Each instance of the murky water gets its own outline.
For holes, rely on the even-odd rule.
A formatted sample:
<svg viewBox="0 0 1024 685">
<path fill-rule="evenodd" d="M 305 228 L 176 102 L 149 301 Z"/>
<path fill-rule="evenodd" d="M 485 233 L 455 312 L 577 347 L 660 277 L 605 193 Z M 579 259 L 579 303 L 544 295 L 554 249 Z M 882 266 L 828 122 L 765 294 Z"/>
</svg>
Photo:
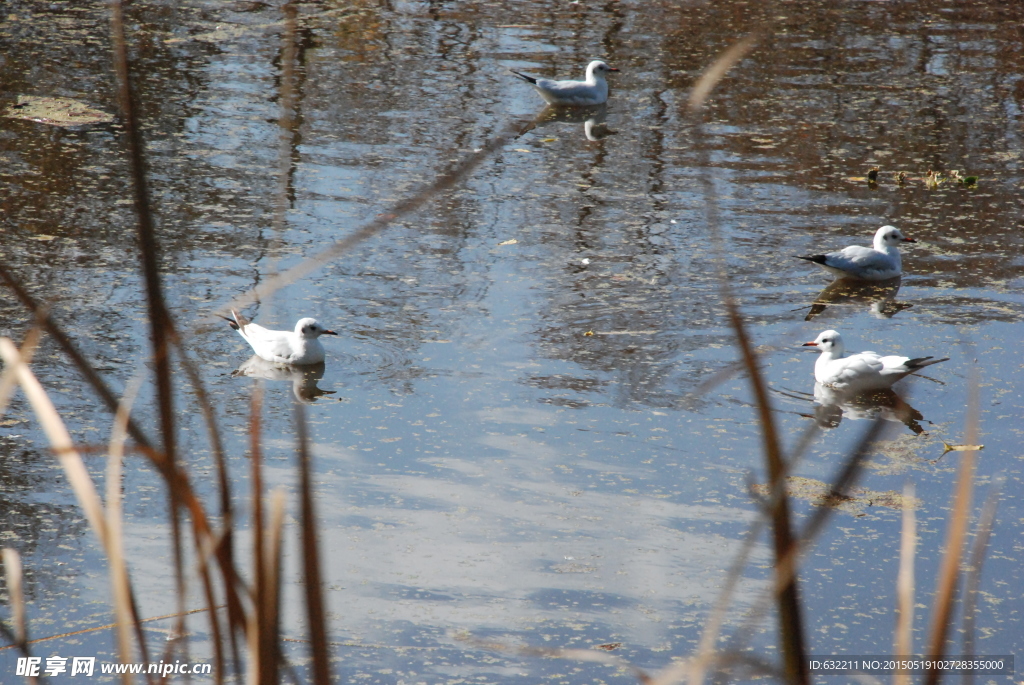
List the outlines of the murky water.
<svg viewBox="0 0 1024 685">
<path fill-rule="evenodd" d="M 618 68 L 607 109 L 588 127 L 583 116 L 546 120 L 506 144 L 453 191 L 245 313 L 273 329 L 312 315 L 334 330 L 322 379 L 266 381 L 267 460 L 272 484 L 293 488 L 293 389 L 310 401 L 330 615 L 337 674 L 370 682 L 601 680 L 613 675 L 604 667 L 495 654 L 456 641 L 457 634 L 549 647 L 624 643 L 617 652 L 647 669 L 691 653 L 755 508 L 747 484 L 764 476 L 747 382 L 737 377 L 694 399 L 698 385 L 737 356 L 722 307 L 702 179 L 712 178 L 728 252 L 722 256 L 757 343 L 779 346 L 763 360 L 788 445 L 814 420 L 813 352 L 795 347 L 827 328 L 840 329 L 851 348 L 952 358 L 896 389 L 903 401 L 859 485 L 876 494 L 838 512 L 801 573 L 813 653 L 890 653 L 901 514 L 882 495 L 913 481 L 921 501 L 916 648 L 922 649 L 959 453 L 942 454 L 942 442 L 962 443 L 969 375 L 980 376 L 982 432 L 976 502 L 1002 477 L 1001 509 L 983 573 L 976 650 L 982 654 L 1024 653 L 1021 589 L 1021 424 L 1024 372 L 1015 351 L 1024 332 L 1021 107 L 1024 96 L 1024 9 L 1003 3 L 784 4 L 523 3 L 509 5 L 413 3 L 302 6 L 298 48 L 297 121 L 280 145 L 281 12 L 261 3 L 135 3 L 131 23 L 168 295 L 228 434 L 238 505 L 247 511 L 249 377 L 235 374 L 251 350 L 209 312 L 381 214 L 517 121 L 533 119 L 544 103 L 506 68 L 577 79 L 588 60 L 600 56 Z M 68 129 L 0 118 L 1 254 L 119 390 L 146 368 L 147 333 L 124 158 L 116 125 Z M 33 638 L 110 623 L 105 564 L 21 396 L 3 418 L 0 535 L 25 556 Z M 20 94 L 73 98 L 115 112 L 105 13 L 64 3 L 8 2 L 0 19 L 0 84 L 5 106 Z M 125 469 L 128 550 L 146 617 L 174 612 L 164 494 L 158 477 L 139 459 Z M 824 272 L 791 257 L 863 244 L 886 222 L 919 240 L 904 250 L 904 279 L 881 294 L 834 293 Z M 34 365 L 81 443 L 102 445 L 111 422 L 54 344 L 46 340 Z M 708 106 L 703 138 L 684 114 L 686 94 L 699 72 L 739 35 L 770 22 L 769 36 L 721 83 Z M 877 406 L 835 408 L 796 476 L 827 482 Z M 183 385 L 178 399 L 183 443 L 204 494 L 213 498 L 213 472 L 200 414 Z M 760 545 L 747 571 L 728 625 L 739 626 L 768 577 L 770 550 Z M 111 654 L 112 634 L 105 631 L 40 643 L 37 654 Z M 5 292 L 0 332 L 20 340 L 32 318 Z M 925 185 L 928 170 L 979 177 L 977 184 Z M 772 655 L 776 629 L 769 619 L 751 638 L 757 650 Z M 283 221 L 274 222 L 283 161 L 290 205 Z M 204 619 L 196 617 L 193 655 L 207 659 Z M 298 608 L 286 617 L 286 636 L 306 636 Z M 0 672 L 13 673 L 14 652 L 0 652 Z M 139 402 L 140 421 L 154 424 L 149 402 Z"/>
</svg>

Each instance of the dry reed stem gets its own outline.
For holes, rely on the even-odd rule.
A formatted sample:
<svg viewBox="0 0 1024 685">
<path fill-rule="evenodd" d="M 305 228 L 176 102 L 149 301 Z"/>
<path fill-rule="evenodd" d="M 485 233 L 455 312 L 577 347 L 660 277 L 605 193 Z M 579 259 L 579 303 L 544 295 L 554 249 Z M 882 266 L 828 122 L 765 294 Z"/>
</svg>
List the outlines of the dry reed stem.
<svg viewBox="0 0 1024 685">
<path fill-rule="evenodd" d="M 981 572 L 985 558 L 998 504 L 1002 483 L 1001 477 L 993 486 L 985 502 L 977 528 L 976 537 L 972 550 L 966 583 L 963 610 L 964 656 L 974 656 L 974 639 L 976 618 L 977 600 L 980 588 Z M 972 685 L 974 678 L 973 673 L 964 672 L 963 685 Z"/>
<path fill-rule="evenodd" d="M 525 127 L 536 124 L 535 119 L 528 122 L 512 122 L 502 131 L 490 139 L 481 148 L 457 163 L 448 171 L 439 173 L 434 181 L 407 198 L 396 203 L 391 208 L 343 239 L 339 240 L 287 270 L 267 278 L 264 282 L 212 311 L 211 316 L 229 315 L 231 309 L 241 309 L 268 297 L 282 288 L 312 273 L 357 245 L 375 236 L 399 219 L 417 211 L 439 194 L 454 187 L 503 145 L 517 137 Z"/>
<path fill-rule="evenodd" d="M 726 50 L 707 68 L 703 72 L 692 88 L 687 103 L 687 108 L 691 113 L 695 113 L 702 109 L 709 95 L 730 70 L 752 50 L 760 38 L 760 32 L 755 31 L 741 39 Z"/>
<path fill-rule="evenodd" d="M 280 614 L 282 583 L 282 542 L 287 500 L 283 489 L 276 489 L 270 494 L 269 513 L 264 560 L 266 565 L 262 575 L 265 585 L 264 595 L 268 605 L 263 613 L 266 623 L 262 628 L 268 636 L 273 650 L 270 654 L 274 668 L 275 679 L 268 685 L 277 685 L 277 677 L 282 665 L 282 656 L 280 648 Z"/>
<path fill-rule="evenodd" d="M 317 685 L 329 685 L 329 654 L 320 565 L 320 558 L 317 537 L 308 438 L 308 430 L 303 403 L 294 400 L 297 441 L 297 454 L 300 480 L 301 540 L 305 595 L 313 664 L 313 682 Z"/>
<path fill-rule="evenodd" d="M 14 548 L 2 548 L 2 556 L 9 600 L 11 608 L 14 641 L 16 645 L 23 653 L 27 653 L 28 636 L 25 605 L 23 593 L 23 575 L 20 554 Z"/>
<path fill-rule="evenodd" d="M 93 482 L 64 424 L 45 391 L 32 372 L 24 363 L 18 350 L 9 338 L 0 338 L 0 356 L 13 370 L 55 452 L 90 525 L 105 549 L 109 551 L 109 538 L 103 508 Z"/>
<path fill-rule="evenodd" d="M 868 446 L 874 441 L 884 424 L 884 419 L 879 418 L 874 421 L 861 437 L 831 485 L 830 491 L 843 491 L 853 485 L 859 472 L 861 463 L 867 453 Z M 833 511 L 832 507 L 823 506 L 816 509 L 798 536 L 783 567 L 792 574 L 798 567 L 802 557 L 810 547 L 811 542 L 822 529 Z M 746 643 L 755 625 L 767 612 L 771 603 L 777 596 L 773 593 L 765 593 L 751 608 L 744 623 L 733 637 L 733 642 L 738 645 Z M 778 573 L 775 588 L 787 579 Z"/>
<path fill-rule="evenodd" d="M 896 586 L 897 595 L 896 618 L 893 654 L 898 657 L 910 657 L 913 653 L 913 628 L 915 581 L 914 576 L 914 565 L 917 545 L 916 514 L 911 503 L 915 494 L 915 485 L 908 481 L 905 485 L 903 491 L 902 524 L 899 567 Z M 893 675 L 893 685 L 910 685 L 910 674 L 896 672 Z"/>
<path fill-rule="evenodd" d="M 0 357 L 10 366 L 14 367 L 19 382 L 50 442 L 51 447 L 61 465 L 90 525 L 109 559 L 112 553 L 111 542 L 105 512 L 91 477 L 88 473 L 80 454 L 76 450 L 66 427 L 42 386 L 20 356 L 19 351 L 9 338 L 0 338 Z M 125 570 L 125 579 L 132 602 L 133 620 L 136 624 L 142 655 L 147 655 L 138 621 L 129 579 Z"/>
<path fill-rule="evenodd" d="M 709 174 L 701 174 L 708 225 L 718 259 L 720 289 L 730 323 L 753 389 L 762 437 L 762 444 L 774 506 L 771 513 L 773 546 L 776 557 L 775 572 L 781 644 L 787 681 L 801 685 L 809 682 L 805 654 L 803 630 L 796 573 L 790 565 L 796 558 L 784 478 L 785 460 L 775 425 L 768 393 L 759 369 L 758 359 L 748 335 L 727 275 L 723 269 L 721 228 L 718 219 L 716 194 Z M 760 36 L 752 32 L 722 53 L 701 75 L 691 91 L 687 105 L 699 138 L 702 133 L 702 125 L 699 116 L 707 98 L 718 83 L 755 45 Z M 706 147 L 698 145 L 702 168 L 711 169 Z"/>
<path fill-rule="evenodd" d="M 11 397 L 18 384 L 17 375 L 13 367 L 5 367 L 0 377 L 0 417 L 5 413 Z M 28 332 L 20 348 L 21 357 L 26 364 L 30 363 L 41 336 L 41 330 L 37 327 L 33 327 Z"/>
<path fill-rule="evenodd" d="M 946 638 L 950 625 L 968 523 L 970 516 L 971 496 L 973 487 L 976 450 L 962 451 L 961 463 L 953 497 L 953 504 L 949 518 L 945 549 L 938 576 L 934 602 L 933 617 L 927 655 L 939 659 L 946 653 Z M 976 371 L 972 371 L 970 377 L 965 435 L 966 442 L 969 446 L 978 444 L 978 380 Z M 941 672 L 933 667 L 925 674 L 924 685 L 937 685 Z"/>
<path fill-rule="evenodd" d="M 0 277 L 26 308 L 35 315 L 39 323 L 56 342 L 100 398 L 111 414 L 116 413 L 119 402 L 118 398 L 69 338 L 50 316 L 43 306 L 34 299 L 2 261 L 0 261 Z M 147 453 L 154 462 L 158 461 L 150 439 L 134 421 L 129 421 L 128 430 L 132 437 Z"/>
<path fill-rule="evenodd" d="M 121 494 L 124 447 L 127 436 L 127 428 L 132 406 L 142 380 L 137 377 L 130 382 L 116 413 L 110 440 L 108 464 L 106 476 L 106 514 L 107 526 L 110 533 L 110 543 L 108 551 L 110 580 L 112 588 L 115 618 L 117 623 L 117 641 L 120 660 L 123 664 L 132 662 L 131 631 L 137 626 L 132 608 L 132 596 L 124 553 Z M 133 681 L 131 674 L 124 672 L 121 678 L 123 685 L 130 685 Z"/>
<path fill-rule="evenodd" d="M 252 550 L 253 593 L 257 649 L 250 654 L 250 659 L 255 662 L 255 678 L 260 685 L 277 685 L 279 672 L 278 633 L 276 623 L 276 603 L 270 593 L 275 592 L 275 584 L 268 579 L 268 570 L 265 519 L 263 509 L 262 446 L 262 418 L 263 384 L 258 382 L 253 384 L 250 406 L 250 449 L 252 520 L 253 531 Z"/>
</svg>

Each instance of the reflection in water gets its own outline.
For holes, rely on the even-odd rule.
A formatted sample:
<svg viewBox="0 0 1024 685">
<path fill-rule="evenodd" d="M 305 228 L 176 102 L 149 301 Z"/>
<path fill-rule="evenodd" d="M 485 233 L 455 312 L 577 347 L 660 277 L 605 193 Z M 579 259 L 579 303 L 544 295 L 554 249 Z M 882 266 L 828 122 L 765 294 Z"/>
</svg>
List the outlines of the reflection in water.
<svg viewBox="0 0 1024 685">
<path fill-rule="evenodd" d="M 233 377 L 244 376 L 276 381 L 291 381 L 294 395 L 300 401 L 304 403 L 313 403 L 321 396 L 334 393 L 336 391 L 320 389 L 317 384 L 323 377 L 325 369 L 325 363 L 300 366 L 289 365 L 266 361 L 257 355 L 253 355 L 231 374 Z"/>
<path fill-rule="evenodd" d="M 823 428 L 836 428 L 844 416 L 851 420 L 872 419 L 881 418 L 887 421 L 903 423 L 916 435 L 925 432 L 918 421 L 923 419 L 922 414 L 908 404 L 890 388 L 860 392 L 844 392 L 825 386 L 820 383 L 815 383 L 814 392 L 815 410 L 814 417 L 818 425 Z"/>
<path fill-rule="evenodd" d="M 553 122 L 578 123 L 583 123 L 586 138 L 591 141 L 598 141 L 617 132 L 608 128 L 606 123 L 607 115 L 607 105 L 602 104 L 598 106 L 584 107 L 571 107 L 552 105 L 547 106 L 537 115 L 534 128 L 538 128 Z"/>
<path fill-rule="evenodd" d="M 819 293 L 805 318 L 808 322 L 825 311 L 828 306 L 858 306 L 869 303 L 871 313 L 877 318 L 884 319 L 891 318 L 898 312 L 913 306 L 912 304 L 897 302 L 895 298 L 901 284 L 901 277 L 897 277 L 881 281 L 870 281 L 842 278 L 833 281 Z"/>
</svg>

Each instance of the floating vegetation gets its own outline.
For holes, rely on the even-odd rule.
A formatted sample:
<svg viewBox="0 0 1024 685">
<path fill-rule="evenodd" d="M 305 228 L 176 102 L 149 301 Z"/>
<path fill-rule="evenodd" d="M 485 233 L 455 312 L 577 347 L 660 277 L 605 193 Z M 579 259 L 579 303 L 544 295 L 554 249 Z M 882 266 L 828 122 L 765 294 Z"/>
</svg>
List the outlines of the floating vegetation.
<svg viewBox="0 0 1024 685">
<path fill-rule="evenodd" d="M 831 485 L 818 480 L 802 477 L 790 477 L 786 480 L 788 494 L 795 498 L 807 501 L 816 506 L 828 507 L 856 515 L 864 515 L 864 510 L 869 507 L 882 507 L 901 511 L 905 506 L 916 509 L 921 505 L 917 498 L 906 499 L 902 493 L 895 491 L 875 491 L 860 487 L 853 487 L 843 493 L 833 490 Z M 766 497 L 771 493 L 767 484 L 756 484 L 751 487 L 756 494 Z"/>
<path fill-rule="evenodd" d="M 67 128 L 111 123 L 115 118 L 111 115 L 69 98 L 43 97 L 19 95 L 16 103 L 3 112 L 3 117 L 32 121 Z"/>
<path fill-rule="evenodd" d="M 943 441 L 944 450 L 940 457 L 952 451 L 977 451 L 983 449 L 985 445 L 954 445 L 944 442 Z"/>
</svg>

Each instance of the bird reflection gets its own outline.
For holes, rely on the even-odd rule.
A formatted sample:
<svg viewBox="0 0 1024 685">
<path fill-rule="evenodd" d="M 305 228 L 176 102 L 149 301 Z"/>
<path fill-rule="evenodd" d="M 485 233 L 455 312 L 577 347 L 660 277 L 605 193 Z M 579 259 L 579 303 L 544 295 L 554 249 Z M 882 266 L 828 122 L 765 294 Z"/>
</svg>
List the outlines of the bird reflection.
<svg viewBox="0 0 1024 685">
<path fill-rule="evenodd" d="M 894 300 L 901 284 L 901 277 L 896 277 L 880 281 L 869 281 L 856 279 L 842 278 L 835 280 L 819 293 L 805 318 L 807 322 L 822 313 L 829 306 L 857 306 L 869 303 L 871 312 L 877 319 L 890 318 L 900 311 L 914 305 Z"/>
<path fill-rule="evenodd" d="M 844 416 L 850 420 L 873 419 L 880 418 L 887 421 L 903 423 L 915 434 L 923 434 L 924 428 L 917 422 L 923 419 L 923 415 L 908 404 L 890 388 L 866 391 L 855 393 L 837 390 L 816 382 L 814 390 L 814 400 L 816 404 L 814 417 L 820 428 L 836 428 Z"/>
<path fill-rule="evenodd" d="M 583 123 L 586 138 L 591 141 L 598 141 L 617 132 L 608 128 L 605 122 L 607 117 L 607 105 L 602 105 L 585 107 L 549 105 L 538 114 L 534 121 L 534 127 L 538 128 L 553 122 L 572 123 Z"/>
<path fill-rule="evenodd" d="M 334 393 L 335 391 L 321 389 L 317 385 L 324 375 L 326 365 L 322 362 L 317 364 L 298 366 L 276 363 L 265 360 L 254 354 L 234 371 L 230 374 L 234 377 L 244 376 L 276 381 L 291 381 L 293 393 L 298 400 L 307 404 L 315 402 L 321 396 Z"/>
</svg>

